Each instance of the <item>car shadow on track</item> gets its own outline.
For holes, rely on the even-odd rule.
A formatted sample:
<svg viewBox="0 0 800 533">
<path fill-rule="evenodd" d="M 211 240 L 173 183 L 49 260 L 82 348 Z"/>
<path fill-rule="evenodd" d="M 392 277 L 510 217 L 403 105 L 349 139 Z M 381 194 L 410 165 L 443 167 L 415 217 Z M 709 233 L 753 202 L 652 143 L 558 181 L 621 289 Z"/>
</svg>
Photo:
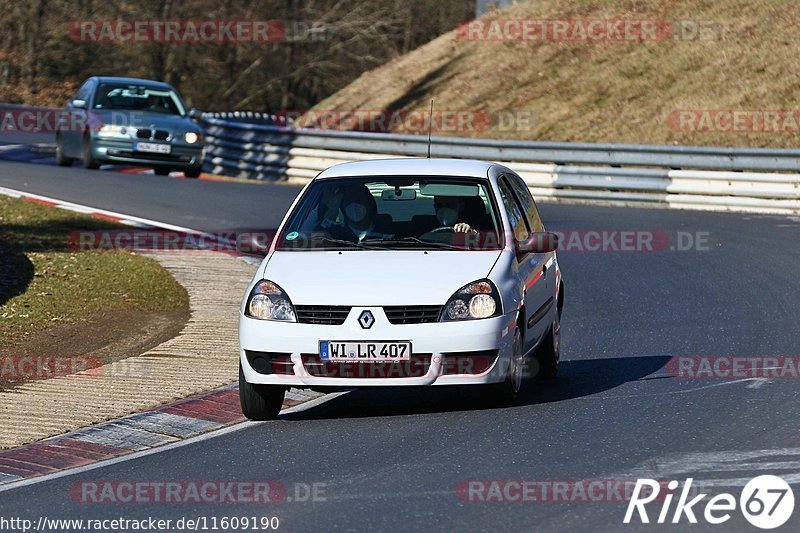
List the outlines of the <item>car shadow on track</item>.
<svg viewBox="0 0 800 533">
<path fill-rule="evenodd" d="M 478 386 L 459 387 L 370 388 L 354 390 L 347 394 L 303 411 L 280 416 L 286 420 L 305 420 L 394 416 L 489 409 L 499 408 L 486 400 Z M 662 369 L 669 360 L 670 356 L 635 356 L 629 357 L 562 361 L 559 377 L 551 382 L 532 381 L 526 384 L 515 406 L 543 404 L 594 395 L 614 388 L 626 383 L 639 380 Z"/>
</svg>

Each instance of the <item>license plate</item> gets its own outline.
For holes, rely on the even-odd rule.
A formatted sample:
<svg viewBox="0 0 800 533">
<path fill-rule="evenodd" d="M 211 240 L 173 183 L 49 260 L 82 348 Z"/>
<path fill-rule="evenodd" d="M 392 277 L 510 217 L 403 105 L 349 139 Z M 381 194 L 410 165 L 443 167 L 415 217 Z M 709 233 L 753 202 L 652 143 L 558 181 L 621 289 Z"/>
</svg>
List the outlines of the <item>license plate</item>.
<svg viewBox="0 0 800 533">
<path fill-rule="evenodd" d="M 167 154 L 171 153 L 171 146 L 167 144 L 163 144 L 142 142 L 138 142 L 134 144 L 134 149 L 135 151 L 152 153 Z"/>
<path fill-rule="evenodd" d="M 412 351 L 410 342 L 369 342 L 347 341 L 320 341 L 320 358 L 325 361 L 346 362 L 365 362 L 410 361 Z"/>
</svg>

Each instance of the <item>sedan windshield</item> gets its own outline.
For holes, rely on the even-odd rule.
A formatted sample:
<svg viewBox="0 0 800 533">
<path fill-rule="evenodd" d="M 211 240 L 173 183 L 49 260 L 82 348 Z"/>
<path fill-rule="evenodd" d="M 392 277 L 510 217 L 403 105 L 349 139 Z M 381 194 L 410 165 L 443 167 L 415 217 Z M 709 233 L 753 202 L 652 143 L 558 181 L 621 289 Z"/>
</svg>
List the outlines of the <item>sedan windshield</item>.
<svg viewBox="0 0 800 533">
<path fill-rule="evenodd" d="M 499 250 L 502 246 L 502 227 L 486 180 L 465 178 L 418 177 L 389 177 L 373 178 L 327 178 L 314 182 L 308 189 L 292 213 L 278 239 L 277 250 L 374 250 L 397 249 L 451 250 Z"/>
<path fill-rule="evenodd" d="M 172 89 L 132 84 L 102 84 L 98 87 L 93 104 L 93 109 L 129 110 L 134 111 L 159 113 L 163 114 L 185 116 L 185 108 L 179 96 Z"/>
</svg>

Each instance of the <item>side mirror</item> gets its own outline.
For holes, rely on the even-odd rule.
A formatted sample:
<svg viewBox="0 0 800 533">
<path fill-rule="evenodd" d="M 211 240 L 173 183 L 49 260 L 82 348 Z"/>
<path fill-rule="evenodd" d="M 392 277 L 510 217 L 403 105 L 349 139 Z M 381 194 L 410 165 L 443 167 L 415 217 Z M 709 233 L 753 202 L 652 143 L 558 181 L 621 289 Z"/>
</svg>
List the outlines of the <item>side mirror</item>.
<svg viewBox="0 0 800 533">
<path fill-rule="evenodd" d="M 80 99 L 74 99 L 71 101 L 71 105 L 73 108 L 80 109 L 85 109 L 86 107 L 86 100 Z"/>
<path fill-rule="evenodd" d="M 538 253 L 547 253 L 555 251 L 558 247 L 559 243 L 559 238 L 557 234 L 552 232 L 537 232 L 531 234 L 526 240 L 520 241 L 516 241 L 516 246 L 517 254 Z"/>
<path fill-rule="evenodd" d="M 196 108 L 191 108 L 188 113 L 189 118 L 193 119 L 194 120 L 198 120 L 202 118 L 202 116 L 203 112 L 200 110 Z"/>
</svg>

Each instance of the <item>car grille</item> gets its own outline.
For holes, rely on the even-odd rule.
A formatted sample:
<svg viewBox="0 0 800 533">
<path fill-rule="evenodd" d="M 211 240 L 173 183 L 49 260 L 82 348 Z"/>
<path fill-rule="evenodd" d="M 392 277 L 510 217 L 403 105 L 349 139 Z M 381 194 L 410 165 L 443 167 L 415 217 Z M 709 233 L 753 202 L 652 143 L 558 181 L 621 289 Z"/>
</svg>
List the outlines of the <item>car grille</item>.
<svg viewBox="0 0 800 533">
<path fill-rule="evenodd" d="M 318 354 L 301 354 L 304 369 L 309 376 L 327 378 L 386 379 L 391 378 L 420 378 L 426 376 L 431 366 L 432 354 L 412 354 L 410 361 L 394 362 L 371 362 L 367 363 L 351 362 L 329 362 L 321 360 Z"/>
<path fill-rule="evenodd" d="M 156 140 L 167 140 L 169 137 L 169 132 L 165 130 L 155 130 L 144 128 L 137 130 L 136 134 L 137 138 L 141 139 Z"/>
<path fill-rule="evenodd" d="M 383 308 L 386 315 L 390 323 L 395 325 L 410 324 L 416 324 L 429 323 L 438 321 L 441 310 L 441 306 L 392 306 Z"/>
<path fill-rule="evenodd" d="M 299 323 L 322 325 L 340 325 L 344 323 L 352 307 L 344 306 L 335 306 L 297 305 L 295 309 Z"/>
</svg>

